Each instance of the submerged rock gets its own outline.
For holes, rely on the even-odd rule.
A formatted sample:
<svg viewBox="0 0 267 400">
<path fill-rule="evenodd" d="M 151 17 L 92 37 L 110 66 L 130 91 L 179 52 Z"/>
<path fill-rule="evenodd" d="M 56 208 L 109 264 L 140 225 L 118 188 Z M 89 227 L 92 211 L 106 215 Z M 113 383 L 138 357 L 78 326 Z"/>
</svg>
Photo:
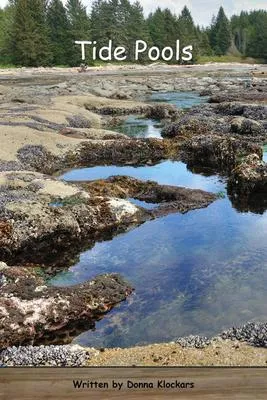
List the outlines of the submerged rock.
<svg viewBox="0 0 267 400">
<path fill-rule="evenodd" d="M 44 338 L 48 339 L 68 332 L 68 328 L 82 323 L 89 329 L 94 327 L 94 323 L 118 303 L 126 299 L 132 292 L 133 288 L 117 274 L 111 274 L 101 275 L 88 282 L 71 287 L 51 287 L 47 285 L 44 279 L 36 268 L 10 267 L 1 271 L 2 275 L 0 307 L 0 348 L 29 343 L 35 343 Z"/>
</svg>

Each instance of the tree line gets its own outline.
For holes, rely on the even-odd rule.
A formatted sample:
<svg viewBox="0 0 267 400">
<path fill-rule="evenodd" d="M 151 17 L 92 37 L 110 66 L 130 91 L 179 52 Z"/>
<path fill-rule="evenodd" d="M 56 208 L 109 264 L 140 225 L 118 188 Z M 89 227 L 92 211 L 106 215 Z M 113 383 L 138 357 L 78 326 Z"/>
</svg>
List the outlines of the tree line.
<svg viewBox="0 0 267 400">
<path fill-rule="evenodd" d="M 229 21 L 222 6 L 219 10 L 217 16 L 213 17 L 209 27 L 201 27 L 195 24 L 188 8 L 184 7 L 180 15 L 176 15 L 168 9 L 158 8 L 146 18 L 139 0 L 131 4 L 129 0 L 94 0 L 89 14 L 81 0 L 67 0 L 65 5 L 59 0 L 9 0 L 8 4 L 4 9 L 0 9 L 0 63 L 21 66 L 42 66 L 57 65 L 76 66 L 81 63 L 80 47 L 74 44 L 74 40 L 89 40 L 96 41 L 98 46 L 105 46 L 108 40 L 112 39 L 114 47 L 123 46 L 129 50 L 128 60 L 132 60 L 131 51 L 136 40 L 145 40 L 149 45 L 161 48 L 175 46 L 176 40 L 180 40 L 182 46 L 193 45 L 194 49 L 192 62 L 196 62 L 200 56 L 219 56 L 229 54 L 259 58 L 267 60 L 267 12 L 263 10 L 248 12 L 242 12 L 237 16 L 233 16 Z M 87 64 L 92 64 L 91 51 L 87 51 Z M 144 55 L 143 62 L 147 61 Z"/>
</svg>

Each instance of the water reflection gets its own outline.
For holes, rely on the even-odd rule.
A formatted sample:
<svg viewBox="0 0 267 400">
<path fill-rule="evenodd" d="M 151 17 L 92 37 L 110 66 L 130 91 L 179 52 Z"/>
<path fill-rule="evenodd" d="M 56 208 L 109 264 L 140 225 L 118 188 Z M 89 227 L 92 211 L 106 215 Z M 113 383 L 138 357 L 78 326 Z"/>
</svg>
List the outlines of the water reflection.
<svg viewBox="0 0 267 400">
<path fill-rule="evenodd" d="M 97 274 L 109 272 L 119 272 L 137 288 L 135 294 L 105 317 L 102 321 L 98 322 L 96 331 L 85 332 L 74 340 L 79 343 L 90 346 L 126 346 L 172 340 L 174 337 L 191 334 L 213 335 L 232 325 L 241 324 L 251 319 L 266 320 L 267 248 L 266 240 L 267 228 L 267 213 L 259 215 L 250 212 L 242 213 L 234 209 L 229 199 L 225 197 L 204 209 L 193 211 L 186 214 L 173 214 L 145 224 L 130 232 L 117 236 L 113 240 L 96 244 L 94 248 L 82 254 L 79 263 L 66 272 L 57 275 L 51 283 L 58 285 L 70 285 L 88 280 Z M 157 165 L 146 167 L 98 167 L 75 170 L 63 175 L 66 180 L 89 180 L 107 177 L 111 175 L 127 175 L 147 180 L 154 180 L 162 184 L 170 184 L 202 189 L 215 192 L 226 192 L 226 181 L 215 175 L 207 176 L 190 172 L 182 162 L 165 161 Z"/>
<path fill-rule="evenodd" d="M 164 102 L 175 105 L 179 108 L 190 108 L 197 105 L 202 104 L 207 102 L 208 98 L 208 97 L 204 96 L 200 96 L 198 93 L 194 92 L 169 92 L 165 93 L 159 92 L 157 93 L 152 94 L 152 95 L 149 99 L 150 101 L 157 102 Z"/>
<path fill-rule="evenodd" d="M 115 127 L 114 126 L 114 130 L 125 134 L 131 137 L 142 138 L 161 138 L 161 126 L 158 121 L 152 119 L 148 119 L 137 117 L 139 116 L 130 115 L 123 123 Z M 146 100 L 148 101 L 159 102 L 163 102 L 167 103 L 172 104 L 182 109 L 187 108 L 207 102 L 208 97 L 200 97 L 198 93 L 192 92 L 168 92 L 166 93 L 155 93 Z"/>
<path fill-rule="evenodd" d="M 119 125 L 114 128 L 115 131 L 123 133 L 130 137 L 143 138 L 161 138 L 161 127 L 157 120 L 150 119 L 146 119 L 132 115 L 125 120 L 123 124 Z"/>
<path fill-rule="evenodd" d="M 97 243 L 92 250 L 82 254 L 79 263 L 68 271 L 54 278 L 53 284 L 69 285 L 85 281 L 100 273 L 118 272 L 127 278 L 136 288 L 136 293 L 97 324 L 96 332 L 89 331 L 79 336 L 75 341 L 81 344 L 99 346 L 128 346 L 143 343 L 150 343 L 170 340 L 178 336 L 192 334 L 212 335 L 225 328 L 253 319 L 262 320 L 266 319 L 267 249 L 266 241 L 267 227 L 267 213 L 261 216 L 250 213 L 242 214 L 233 209 L 227 198 L 214 203 L 206 209 L 190 212 L 186 214 L 175 214 L 144 224 L 136 229 L 107 242 Z"/>
<path fill-rule="evenodd" d="M 200 173 L 196 174 L 189 170 L 183 162 L 167 160 L 155 165 L 151 166 L 136 167 L 132 166 L 100 166 L 96 167 L 75 169 L 64 174 L 61 178 L 67 181 L 87 181 L 99 179 L 105 179 L 111 176 L 120 175 L 125 175 L 144 180 L 151 180 L 156 181 L 161 184 L 180 186 L 188 187 L 189 188 L 202 189 L 208 191 L 217 192 L 225 190 L 225 180 L 215 175 L 206 176 Z"/>
<path fill-rule="evenodd" d="M 227 196 L 204 209 L 192 211 L 185 214 L 173 214 L 144 224 L 133 230 L 118 236 L 109 241 L 98 243 L 90 250 L 81 254 L 80 261 L 66 272 L 60 273 L 52 280 L 51 284 L 65 286 L 83 282 L 101 273 L 118 272 L 128 279 L 136 288 L 135 293 L 96 324 L 96 331 L 87 331 L 76 338 L 75 342 L 86 346 L 125 347 L 138 344 L 168 341 L 176 337 L 192 334 L 211 336 L 226 328 L 253 320 L 266 321 L 267 253 L 267 212 L 261 211 L 262 215 L 249 212 L 250 206 L 243 213 L 244 208 L 235 209 Z M 76 169 L 67 173 L 61 178 L 79 181 L 106 178 L 112 175 L 126 175 L 145 180 L 154 180 L 161 184 L 176 185 L 216 192 L 226 193 L 226 181 L 218 176 L 192 172 L 181 162 L 165 161 L 154 166 L 138 167 L 120 167 L 112 166 Z M 151 100 L 169 102 L 178 106 L 188 107 L 206 100 L 192 93 L 183 94 L 157 93 L 152 96 Z M 131 117 L 127 123 L 130 128 L 129 134 L 145 136 L 156 121 L 144 121 Z M 263 158 L 267 161 L 267 147 Z"/>
</svg>

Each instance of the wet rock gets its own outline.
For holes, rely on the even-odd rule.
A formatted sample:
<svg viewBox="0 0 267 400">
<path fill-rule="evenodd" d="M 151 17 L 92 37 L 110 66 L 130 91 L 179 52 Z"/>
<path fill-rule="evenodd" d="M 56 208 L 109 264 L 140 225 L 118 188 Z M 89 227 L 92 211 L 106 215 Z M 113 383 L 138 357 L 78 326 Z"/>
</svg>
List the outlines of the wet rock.
<svg viewBox="0 0 267 400">
<path fill-rule="evenodd" d="M 239 165 L 233 172 L 230 177 L 228 184 L 228 189 L 230 193 L 236 197 L 247 198 L 253 194 L 260 194 L 266 197 L 267 191 L 267 164 L 261 161 L 261 155 L 257 154 L 252 154 L 252 155 L 245 157 Z"/>
<path fill-rule="evenodd" d="M 235 117 L 231 122 L 231 131 L 234 133 L 249 135 L 255 135 L 262 134 L 264 131 L 263 125 L 258 122 L 244 117 Z"/>
<path fill-rule="evenodd" d="M 122 198 L 134 198 L 149 203 L 159 204 L 159 208 L 154 208 L 150 213 L 154 218 L 174 212 L 186 212 L 191 210 L 208 206 L 210 204 L 217 199 L 217 195 L 200 190 L 194 190 L 181 187 L 166 185 L 161 185 L 152 181 L 143 181 L 133 178 L 125 176 L 116 176 L 108 178 L 107 180 L 100 180 L 81 184 L 88 191 L 91 196 L 101 196 L 105 195 Z"/>
<path fill-rule="evenodd" d="M 30 346 L 10 347 L 0 353 L 0 366 L 11 367 L 77 367 L 85 366 L 89 360 L 97 355 L 98 351 L 93 348 L 83 348 L 77 345 L 52 346 Z"/>
<path fill-rule="evenodd" d="M 103 235 L 110 234 L 118 229 L 124 229 L 132 224 L 138 224 L 151 217 L 146 211 L 125 201 L 113 201 L 108 197 L 91 198 L 87 193 L 77 186 L 65 183 L 41 174 L 23 171 L 24 172 L 4 172 L 0 177 L 0 260 L 11 262 L 29 262 L 51 264 L 58 262 L 64 265 L 73 253 L 78 254 L 86 239 L 88 246 Z"/>
<path fill-rule="evenodd" d="M 243 111 L 244 117 L 249 118 L 256 120 L 267 120 L 267 106 L 265 105 L 246 105 L 244 108 L 244 113 Z"/>
<path fill-rule="evenodd" d="M 181 139 L 189 137 L 193 135 L 201 135 L 206 134 L 211 131 L 211 126 L 208 120 L 204 117 L 204 121 L 202 116 L 196 116 L 192 115 L 192 116 L 187 115 L 183 117 L 177 122 L 174 122 L 166 125 L 163 129 L 161 135 L 165 138 L 175 138 L 177 137 Z"/>
<path fill-rule="evenodd" d="M 230 174 L 233 169 L 238 166 L 243 157 L 252 154 L 256 154 L 260 157 L 262 157 L 262 151 L 261 147 L 255 144 L 252 144 L 247 141 L 241 140 L 231 137 L 224 137 L 212 134 L 214 135 L 195 136 L 181 144 L 182 159 L 188 163 L 189 167 L 198 166 L 202 166 L 218 172 L 221 171 Z"/>
<path fill-rule="evenodd" d="M 122 301 L 133 292 L 133 288 L 117 274 L 109 274 L 97 276 L 92 280 L 79 285 L 64 288 L 47 286 L 45 280 L 36 269 L 32 268 L 14 267 L 10 267 L 1 271 L 6 280 L 1 286 L 0 312 L 1 316 L 0 321 L 0 329 L 1 333 L 0 342 L 0 347 L 4 348 L 15 345 L 34 343 L 44 337 L 48 338 L 67 331 L 69 326 L 81 323 L 83 321 L 89 326 L 94 327 L 94 322 L 102 317 L 116 304 Z"/>
<path fill-rule="evenodd" d="M 212 103 L 220 103 L 227 102 L 236 101 L 236 99 L 240 99 L 241 101 L 254 102 L 261 102 L 266 100 L 266 89 L 267 83 L 266 85 L 264 91 L 250 90 L 250 88 L 249 87 L 237 90 L 225 90 L 225 91 L 218 94 L 212 95 L 209 101 Z"/>
<path fill-rule="evenodd" d="M 170 151 L 175 150 L 175 143 L 172 147 L 171 144 L 158 139 L 128 139 L 124 140 L 115 141 L 111 140 L 100 143 L 101 142 L 83 142 L 77 149 L 76 163 L 79 165 L 84 165 L 89 166 L 105 164 L 108 165 L 141 165 L 152 164 L 164 159 L 168 158 Z"/>
<path fill-rule="evenodd" d="M 155 104 L 148 109 L 145 116 L 152 119 L 161 120 L 171 118 L 180 114 L 181 114 L 178 109 L 174 106 L 169 104 L 161 103 L 157 104 Z"/>
<path fill-rule="evenodd" d="M 58 171 L 74 167 L 81 166 L 110 165 L 114 164 L 118 165 L 122 164 L 131 165 L 143 165 L 152 164 L 169 157 L 170 155 L 178 157 L 177 145 L 174 143 L 163 141 L 159 139 L 133 139 L 125 138 L 121 135 L 119 136 L 120 140 L 117 140 L 119 135 L 107 132 L 103 136 L 106 140 L 87 140 L 81 141 L 71 149 L 62 149 L 62 154 L 55 154 L 48 150 L 44 146 L 26 145 L 18 150 L 17 156 L 24 170 L 32 170 L 47 174 L 52 174 Z M 63 134 L 67 132 L 64 129 Z"/>
<path fill-rule="evenodd" d="M 220 334 L 221 338 L 225 339 L 237 340 L 249 343 L 251 345 L 258 347 L 267 347 L 267 323 L 261 323 L 250 322 L 240 327 L 234 327 L 230 329 L 225 331 Z"/>
<path fill-rule="evenodd" d="M 230 115 L 243 116 L 243 117 L 255 120 L 263 120 L 267 119 L 267 106 L 263 105 L 255 104 L 249 104 L 238 102 L 224 102 L 214 107 L 214 111 L 218 114 L 226 115 Z"/>
<path fill-rule="evenodd" d="M 199 93 L 201 97 L 210 96 L 213 94 L 213 91 L 211 87 L 204 89 Z"/>
<path fill-rule="evenodd" d="M 194 348 L 202 349 L 210 345 L 212 341 L 212 340 L 206 337 L 204 337 L 196 335 L 189 335 L 191 336 L 183 337 L 179 338 L 174 341 L 179 344 L 183 347 L 187 347 Z"/>
<path fill-rule="evenodd" d="M 43 146 L 39 145 L 39 146 L 29 144 L 19 149 L 17 153 L 17 157 L 18 159 L 24 167 L 24 169 L 38 171 L 49 174 L 57 170 L 61 167 L 63 160 L 59 157 L 49 151 Z"/>
<path fill-rule="evenodd" d="M 261 143 L 267 140 L 267 131 L 266 106 L 254 104 L 246 104 L 237 102 L 215 104 L 208 104 L 197 106 L 182 114 L 177 114 L 172 122 L 165 125 L 162 131 L 162 137 L 175 138 L 183 140 L 194 135 L 216 135 L 231 136 L 235 135 L 237 137 L 242 135 L 246 139 L 256 142 Z"/>
<path fill-rule="evenodd" d="M 130 100 L 132 98 L 131 94 L 124 91 L 115 91 L 115 93 L 113 93 L 109 96 L 107 96 L 113 99 L 126 100 Z"/>
<path fill-rule="evenodd" d="M 75 116 L 67 117 L 67 121 L 69 122 L 70 127 L 75 128 L 91 128 L 91 121 L 84 117 L 85 116 L 79 115 L 73 115 Z"/>
</svg>

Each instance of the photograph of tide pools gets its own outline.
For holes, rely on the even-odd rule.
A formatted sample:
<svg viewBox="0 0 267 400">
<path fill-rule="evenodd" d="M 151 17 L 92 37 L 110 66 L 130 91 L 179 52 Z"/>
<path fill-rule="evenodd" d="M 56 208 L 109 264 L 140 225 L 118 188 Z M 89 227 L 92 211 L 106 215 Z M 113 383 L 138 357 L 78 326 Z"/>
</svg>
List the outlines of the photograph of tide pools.
<svg viewBox="0 0 267 400">
<path fill-rule="evenodd" d="M 267 358 L 267 138 L 267 9 L 255 3 L 255 9 L 232 9 L 227 2 L 208 16 L 182 4 L 173 9 L 171 2 L 159 1 L 155 9 L 146 2 L 104 0 L 89 2 L 77 0 L 60 1 L 18 0 L 0 2 L 0 197 L 0 366 L 266 366 Z M 193 45 L 193 60 L 150 61 L 146 55 L 137 64 L 129 51 L 127 63 L 95 61 L 89 48 L 82 64 L 80 50 L 74 42 L 78 40 L 94 40 L 103 47 L 112 38 L 114 45 L 131 49 L 134 42 L 141 39 L 161 50 L 180 41 L 182 46 Z"/>
</svg>

